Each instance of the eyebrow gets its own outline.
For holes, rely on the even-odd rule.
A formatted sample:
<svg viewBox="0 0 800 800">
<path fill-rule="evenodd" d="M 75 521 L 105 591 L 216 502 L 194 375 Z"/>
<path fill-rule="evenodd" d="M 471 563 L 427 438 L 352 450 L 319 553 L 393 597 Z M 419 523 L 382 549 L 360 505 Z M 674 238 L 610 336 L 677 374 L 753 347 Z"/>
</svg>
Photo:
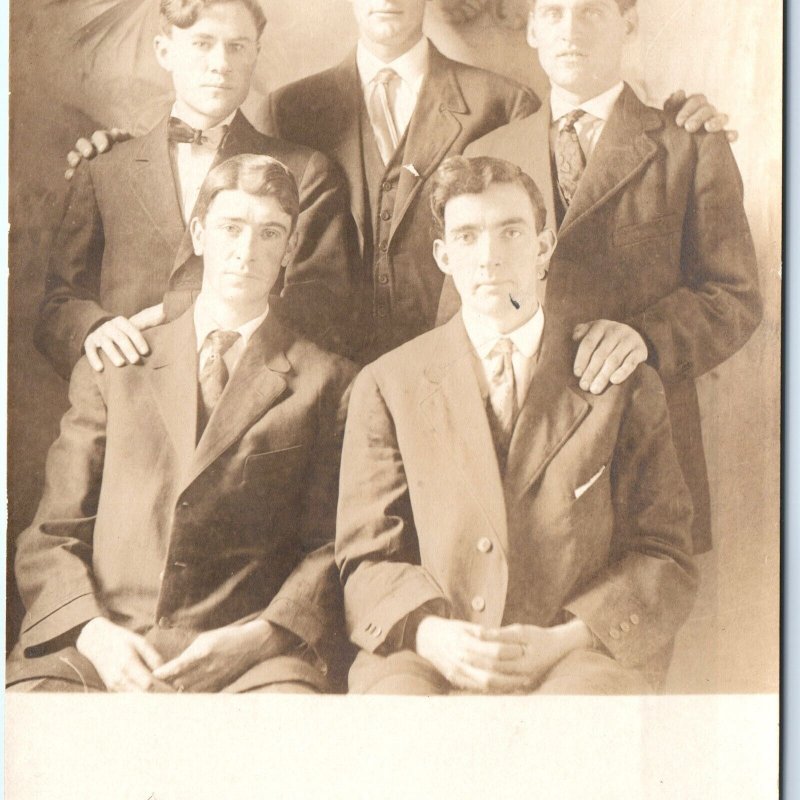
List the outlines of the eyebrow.
<svg viewBox="0 0 800 800">
<path fill-rule="evenodd" d="M 217 223 L 237 223 L 246 225 L 250 224 L 249 221 L 243 218 L 221 216 L 217 218 Z M 262 224 L 258 227 L 272 227 L 287 231 L 288 227 L 282 223 L 277 221 L 271 221 Z"/>
<path fill-rule="evenodd" d="M 498 228 L 506 227 L 510 225 L 528 225 L 528 221 L 522 217 L 514 217 L 499 221 L 491 227 Z M 468 224 L 449 229 L 451 234 L 467 232 L 479 229 L 481 226 Z"/>
</svg>

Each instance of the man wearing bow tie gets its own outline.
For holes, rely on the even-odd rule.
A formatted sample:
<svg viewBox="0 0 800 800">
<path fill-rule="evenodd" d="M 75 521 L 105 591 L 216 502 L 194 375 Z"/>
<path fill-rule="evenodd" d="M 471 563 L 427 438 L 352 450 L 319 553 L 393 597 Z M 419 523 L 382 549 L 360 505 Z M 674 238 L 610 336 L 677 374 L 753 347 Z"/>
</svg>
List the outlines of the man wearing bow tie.
<svg viewBox="0 0 800 800">
<path fill-rule="evenodd" d="M 470 145 L 465 155 L 505 158 L 532 175 L 544 194 L 549 226 L 558 231 L 558 244 L 548 267 L 540 268 L 539 283 L 545 309 L 570 323 L 579 346 L 573 367 L 583 389 L 598 393 L 626 379 L 644 361 L 656 368 L 664 384 L 678 456 L 693 498 L 695 550 L 702 553 L 711 547 L 711 509 L 695 379 L 722 363 L 746 343 L 761 319 L 761 301 L 755 252 L 743 206 L 741 178 L 727 140 L 721 133 L 686 133 L 669 114 L 644 105 L 622 79 L 623 52 L 638 28 L 636 0 L 532 0 L 527 36 L 551 82 L 551 94 L 537 114 L 499 129 Z M 460 303 L 454 285 L 445 282 L 438 321 L 450 318 Z"/>
<path fill-rule="evenodd" d="M 64 378 L 84 351 L 95 369 L 102 369 L 101 350 L 111 364 L 136 363 L 148 350 L 140 330 L 182 311 L 200 291 L 200 275 L 187 227 L 200 187 L 211 166 L 239 153 L 265 153 L 280 159 L 296 175 L 300 188 L 299 245 L 293 264 L 275 288 L 283 295 L 275 306 L 293 326 L 330 348 L 340 347 L 350 308 L 351 267 L 357 258 L 344 184 L 336 167 L 320 153 L 258 133 L 238 110 L 248 93 L 266 20 L 257 0 L 161 0 L 161 31 L 155 39 L 155 53 L 160 65 L 171 74 L 176 98 L 170 115 L 145 136 L 118 144 L 110 155 L 77 166 L 65 215 L 52 247 L 43 302 L 35 334 L 36 344 Z"/>
<path fill-rule="evenodd" d="M 697 586 L 691 555 L 691 502 L 675 456 L 661 384 L 654 370 L 643 366 L 629 380 L 598 396 L 581 389 L 572 369 L 575 348 L 569 330 L 539 304 L 537 270 L 546 265 L 555 244 L 538 187 L 516 166 L 498 159 L 453 157 L 443 163 L 432 180 L 432 205 L 439 235 L 434 246 L 437 263 L 453 280 L 462 302 L 461 311 L 448 322 L 367 365 L 354 383 L 344 440 L 335 554 L 343 580 L 348 633 L 360 650 L 350 671 L 350 691 L 370 693 L 437 694 L 452 692 L 644 693 L 662 687 L 675 634 L 689 613 Z"/>
<path fill-rule="evenodd" d="M 195 304 L 175 320 L 145 333 L 149 353 L 135 368 L 94 370 L 84 357 L 74 369 L 70 384 L 70 406 L 47 460 L 45 491 L 34 521 L 17 542 L 16 576 L 26 609 L 20 643 L 8 661 L 7 682 L 21 690 L 202 691 L 324 691 L 330 688 L 342 643 L 340 587 L 332 556 L 341 436 L 353 366 L 285 328 L 273 312 L 269 292 L 296 250 L 299 203 L 296 183 L 286 167 L 268 156 L 240 155 L 214 168 L 201 189 L 190 228 L 194 251 L 204 264 L 202 287 Z"/>
</svg>

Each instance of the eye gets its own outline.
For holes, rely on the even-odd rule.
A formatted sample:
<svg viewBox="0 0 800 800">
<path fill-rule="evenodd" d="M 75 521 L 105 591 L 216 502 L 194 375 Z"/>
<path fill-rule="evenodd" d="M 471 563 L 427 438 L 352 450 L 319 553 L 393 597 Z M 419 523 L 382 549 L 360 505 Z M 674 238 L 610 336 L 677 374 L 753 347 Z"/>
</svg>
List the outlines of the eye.
<svg viewBox="0 0 800 800">
<path fill-rule="evenodd" d="M 229 235 L 234 236 L 238 234 L 240 230 L 239 226 L 231 223 L 228 223 L 221 226 L 223 231 Z"/>
<path fill-rule="evenodd" d="M 244 45 L 240 43 L 232 43 L 227 46 L 230 53 L 241 53 L 244 49 Z"/>
<path fill-rule="evenodd" d="M 476 237 L 474 233 L 469 231 L 464 231 L 456 234 L 455 237 L 455 241 L 462 244 L 470 244 L 474 242 Z"/>
<path fill-rule="evenodd" d="M 275 229 L 268 228 L 261 231 L 261 236 L 262 240 L 268 241 L 277 239 L 280 235 L 279 231 Z"/>
<path fill-rule="evenodd" d="M 557 21 L 561 18 L 562 14 L 561 10 L 557 8 L 549 6 L 550 7 L 543 7 L 540 11 L 537 16 L 549 22 Z"/>
<path fill-rule="evenodd" d="M 210 42 L 204 39 L 202 40 L 193 40 L 193 46 L 197 49 L 204 50 L 208 50 L 210 47 Z"/>
<path fill-rule="evenodd" d="M 518 228 L 506 228 L 504 232 L 505 237 L 509 239 L 516 239 L 522 236 L 522 230 Z"/>
</svg>

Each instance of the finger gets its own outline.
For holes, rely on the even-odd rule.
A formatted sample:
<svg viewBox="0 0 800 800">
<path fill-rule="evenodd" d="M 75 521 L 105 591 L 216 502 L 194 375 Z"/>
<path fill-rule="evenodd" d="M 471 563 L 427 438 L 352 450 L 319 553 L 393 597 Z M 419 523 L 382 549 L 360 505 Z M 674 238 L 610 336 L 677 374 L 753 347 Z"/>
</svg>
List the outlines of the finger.
<svg viewBox="0 0 800 800">
<path fill-rule="evenodd" d="M 75 172 L 74 168 L 70 168 L 65 171 L 64 176 L 67 181 L 70 181 L 73 176 L 74 176 Z"/>
<path fill-rule="evenodd" d="M 724 130 L 729 121 L 728 115 L 723 113 L 711 113 L 708 118 L 703 123 L 705 130 L 712 133 L 719 132 Z"/>
<path fill-rule="evenodd" d="M 678 111 L 682 106 L 687 96 L 683 90 L 679 90 L 672 93 L 665 101 L 663 106 L 665 111 Z"/>
<path fill-rule="evenodd" d="M 603 327 L 594 323 L 582 339 L 577 351 L 573 367 L 576 377 L 582 377 L 596 349 L 599 345 L 603 338 L 604 332 Z"/>
<path fill-rule="evenodd" d="M 465 654 L 494 661 L 500 661 L 511 660 L 519 658 L 521 654 L 520 648 L 521 644 L 517 642 L 508 642 L 488 640 L 473 640 L 465 642 L 464 649 Z"/>
<path fill-rule="evenodd" d="M 492 670 L 478 669 L 464 663 L 458 663 L 455 672 L 457 680 L 472 684 L 472 686 L 480 691 L 489 692 L 513 692 L 523 687 L 523 682 L 518 675 L 505 675 L 499 672 Z"/>
<path fill-rule="evenodd" d="M 138 657 L 134 649 L 129 661 L 123 666 L 122 674 L 123 684 L 127 690 L 141 691 L 145 691 L 149 689 L 152 683 L 150 671 Z"/>
<path fill-rule="evenodd" d="M 125 331 L 113 327 L 109 329 L 108 335 L 122 353 L 128 363 L 136 363 L 140 361 L 140 356 L 130 339 Z"/>
<path fill-rule="evenodd" d="M 640 354 L 635 351 L 627 355 L 619 368 L 610 376 L 610 382 L 616 385 L 622 383 L 633 373 L 637 366 L 645 360 Z"/>
<path fill-rule="evenodd" d="M 594 394 L 598 394 L 605 390 L 608 385 L 611 375 L 621 366 L 625 359 L 632 351 L 627 350 L 625 346 L 620 343 L 606 358 L 600 369 L 592 381 L 588 390 Z"/>
<path fill-rule="evenodd" d="M 717 112 L 713 106 L 705 105 L 700 108 L 690 116 L 684 126 L 688 131 L 693 132 L 699 131 L 708 121 L 714 118 Z"/>
<path fill-rule="evenodd" d="M 495 643 L 509 643 L 517 646 L 526 643 L 528 638 L 525 628 L 518 624 L 513 624 L 495 628 L 485 628 L 482 632 L 482 638 L 487 641 L 491 641 Z"/>
<path fill-rule="evenodd" d="M 164 664 L 163 658 L 153 646 L 142 637 L 134 641 L 134 645 L 140 657 L 151 671 L 152 671 Z"/>
<path fill-rule="evenodd" d="M 590 323 L 581 323 L 576 325 L 573 331 L 572 337 L 573 341 L 577 341 L 583 338 L 590 329 Z"/>
<path fill-rule="evenodd" d="M 525 658 L 525 652 L 520 645 L 505 645 L 514 649 L 516 655 L 513 659 L 499 660 L 476 654 L 465 654 L 462 661 L 472 667 L 488 673 L 494 672 L 505 675 L 515 675 L 524 674 L 529 667 Z"/>
<path fill-rule="evenodd" d="M 589 391 L 592 384 L 601 371 L 606 361 L 617 346 L 617 342 L 611 337 L 607 337 L 598 345 L 580 379 L 580 387 L 585 391 Z"/>
<path fill-rule="evenodd" d="M 680 126 L 686 126 L 686 122 L 703 106 L 707 104 L 707 100 L 705 96 L 701 94 L 693 94 L 687 98 L 682 107 L 676 116 L 676 123 Z"/>
<path fill-rule="evenodd" d="M 739 137 L 739 134 L 737 130 L 726 130 L 725 133 L 727 139 L 729 143 L 733 143 L 737 141 Z"/>
<path fill-rule="evenodd" d="M 77 151 L 73 149 L 67 155 L 67 162 L 71 168 L 76 168 L 83 158 Z"/>
<path fill-rule="evenodd" d="M 103 372 L 103 365 L 102 360 L 99 356 L 95 345 L 87 340 L 84 345 L 85 353 L 90 366 L 97 372 Z"/>
<path fill-rule="evenodd" d="M 142 355 L 146 355 L 149 351 L 149 347 L 145 339 L 139 329 L 127 319 L 123 317 L 115 318 L 116 329 L 123 332 L 127 339 L 136 349 Z"/>
<path fill-rule="evenodd" d="M 74 149 L 84 158 L 91 158 L 95 155 L 95 151 L 94 147 L 90 141 L 84 138 L 80 138 L 76 143 Z"/>
<path fill-rule="evenodd" d="M 101 131 L 96 131 L 91 135 L 90 140 L 97 153 L 104 153 L 110 148 L 111 144 L 109 135 L 106 131 L 100 130 Z"/>
<path fill-rule="evenodd" d="M 126 363 L 125 359 L 117 349 L 112 339 L 107 336 L 103 336 L 98 339 L 98 345 L 115 366 L 120 367 Z"/>
<path fill-rule="evenodd" d="M 116 127 L 107 132 L 114 142 L 126 141 L 132 138 L 132 134 L 129 132 Z"/>
</svg>

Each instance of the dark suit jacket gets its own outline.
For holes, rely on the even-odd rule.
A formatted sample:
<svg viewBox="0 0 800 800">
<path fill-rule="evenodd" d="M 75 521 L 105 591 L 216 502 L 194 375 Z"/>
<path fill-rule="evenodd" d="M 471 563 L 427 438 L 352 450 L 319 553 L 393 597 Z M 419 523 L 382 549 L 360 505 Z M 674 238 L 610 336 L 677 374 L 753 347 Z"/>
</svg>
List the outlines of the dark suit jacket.
<svg viewBox="0 0 800 800">
<path fill-rule="evenodd" d="M 363 263 L 362 280 L 363 343 L 360 358 L 366 361 L 433 327 L 443 278 L 432 257 L 431 213 L 429 206 L 429 178 L 446 157 L 460 154 L 470 142 L 509 121 L 531 114 L 539 105 L 531 90 L 501 76 L 448 59 L 431 45 L 429 67 L 407 134 L 403 164 L 413 165 L 418 175 L 403 167 L 401 171 L 388 240 L 389 274 L 381 278 L 391 287 L 391 328 L 388 336 L 374 332 L 373 311 L 373 264 Z M 363 96 L 354 51 L 339 65 L 279 89 L 270 95 L 267 129 L 276 135 L 324 152 L 340 166 L 348 182 L 351 212 L 357 227 L 362 258 L 365 250 L 365 234 L 375 228 L 364 221 L 368 210 L 359 125 Z"/>
<path fill-rule="evenodd" d="M 63 644 L 65 635 L 100 613 L 143 635 L 155 627 L 196 632 L 259 616 L 291 631 L 326 664 L 346 638 L 340 635 L 341 591 L 333 561 L 333 539 L 341 437 L 346 409 L 346 389 L 354 374 L 352 365 L 283 329 L 272 312 L 251 339 L 196 447 L 195 441 L 197 398 L 197 355 L 192 315 L 189 311 L 178 320 L 145 333 L 153 352 L 142 365 L 93 371 L 84 358 L 76 366 L 70 384 L 71 407 L 63 419 L 60 435 L 48 455 L 44 495 L 33 523 L 19 538 L 15 573 L 27 612 L 22 626 L 21 645 L 27 657 L 42 655 Z M 29 671 L 35 671 L 38 658 L 30 658 Z"/>
<path fill-rule="evenodd" d="M 80 165 L 73 178 L 65 215 L 54 242 L 47 273 L 44 298 L 34 336 L 36 346 L 65 378 L 80 357 L 85 337 L 102 322 L 119 314 L 127 317 L 162 300 L 168 288 L 168 318 L 174 318 L 190 304 L 199 291 L 202 275 L 202 261 L 192 255 L 191 239 L 183 221 L 171 163 L 166 118 L 146 135 L 117 145 L 109 153 Z M 300 190 L 299 249 L 285 276 L 281 313 L 294 327 L 327 347 L 335 346 L 341 320 L 350 310 L 351 270 L 357 260 L 345 186 L 337 168 L 324 156 L 304 147 L 262 135 L 238 111 L 213 164 L 243 153 L 267 154 L 283 162 L 294 174 Z"/>
<path fill-rule="evenodd" d="M 743 208 L 741 178 L 724 134 L 690 134 L 675 124 L 671 114 L 643 105 L 627 85 L 606 125 L 561 226 L 546 283 L 546 310 L 570 323 L 602 318 L 623 321 L 638 331 L 649 345 L 649 363 L 657 369 L 666 389 L 678 457 L 692 493 L 695 511 L 694 540 L 698 553 L 711 547 L 710 505 L 695 378 L 717 366 L 744 345 L 760 321 L 762 311 L 754 247 Z M 537 114 L 493 132 L 468 148 L 467 156 L 490 155 L 516 162 L 533 177 L 545 198 L 550 226 L 555 230 L 549 137 L 550 105 L 547 101 Z M 461 302 L 449 279 L 442 292 L 439 321 L 449 318 Z"/>
<path fill-rule="evenodd" d="M 574 350 L 564 334 L 547 322 L 541 356 L 514 430 L 503 483 L 497 464 L 490 429 L 475 372 L 471 347 L 460 316 L 365 367 L 354 384 L 344 441 L 335 554 L 344 584 L 347 625 L 353 643 L 374 652 L 406 616 L 427 602 L 446 602 L 453 617 L 493 627 L 502 623 L 511 582 L 527 593 L 530 616 L 525 622 L 547 626 L 559 621 L 565 609 L 584 620 L 598 639 L 622 665 L 640 668 L 666 648 L 690 610 L 695 590 L 690 534 L 691 504 L 674 452 L 662 386 L 655 372 L 644 366 L 628 381 L 596 397 L 580 390 L 570 368 Z"/>
</svg>

